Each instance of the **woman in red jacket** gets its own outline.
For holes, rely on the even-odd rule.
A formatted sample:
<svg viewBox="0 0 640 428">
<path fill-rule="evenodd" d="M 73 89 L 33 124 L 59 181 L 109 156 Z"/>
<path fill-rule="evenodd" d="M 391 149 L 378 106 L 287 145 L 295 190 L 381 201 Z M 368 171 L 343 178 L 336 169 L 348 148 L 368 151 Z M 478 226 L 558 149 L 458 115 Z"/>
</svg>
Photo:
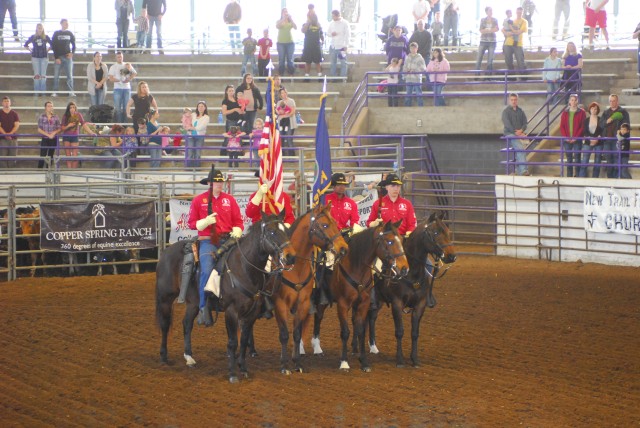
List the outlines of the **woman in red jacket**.
<svg viewBox="0 0 640 428">
<path fill-rule="evenodd" d="M 569 104 L 567 109 L 562 112 L 560 124 L 560 131 L 563 138 L 562 143 L 562 149 L 566 156 L 567 173 L 566 177 L 577 177 L 579 172 L 580 153 L 582 146 L 582 138 L 584 134 L 584 125 L 586 118 L 586 114 L 584 110 L 578 107 L 578 96 L 572 93 L 569 97 Z M 574 172 L 574 165 L 575 167 L 575 175 Z"/>
</svg>

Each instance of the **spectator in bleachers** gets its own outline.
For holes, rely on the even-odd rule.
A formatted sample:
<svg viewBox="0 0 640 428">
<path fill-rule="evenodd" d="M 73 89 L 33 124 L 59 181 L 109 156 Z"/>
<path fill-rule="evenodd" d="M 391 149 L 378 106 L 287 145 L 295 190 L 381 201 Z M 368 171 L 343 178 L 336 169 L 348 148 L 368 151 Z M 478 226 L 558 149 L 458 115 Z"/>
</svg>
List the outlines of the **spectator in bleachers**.
<svg viewBox="0 0 640 428">
<path fill-rule="evenodd" d="M 134 7 L 131 0 L 116 0 L 115 4 L 117 32 L 117 49 L 129 47 L 128 33 L 130 21 L 129 20 L 129 14 L 133 20 L 134 18 Z"/>
<path fill-rule="evenodd" d="M 277 47 L 279 62 L 279 74 L 284 76 L 285 70 L 285 66 L 290 75 L 293 76 L 295 70 L 293 60 L 295 45 L 293 38 L 292 31 L 297 28 L 297 26 L 288 12 L 287 8 L 283 8 L 281 12 L 281 18 L 276 23 L 276 27 L 278 30 L 277 43 Z"/>
<path fill-rule="evenodd" d="M 331 66 L 330 71 L 331 76 L 337 76 L 337 62 L 340 61 L 341 69 L 341 76 L 346 77 L 348 72 L 347 67 L 347 55 L 350 39 L 350 25 L 341 15 L 339 10 L 332 10 L 332 19 L 327 28 L 327 34 L 331 36 L 329 56 L 330 55 Z"/>
<path fill-rule="evenodd" d="M 459 41 L 458 34 L 458 24 L 459 18 L 458 14 L 459 8 L 455 0 L 443 0 L 444 12 L 444 22 L 443 26 L 444 36 L 444 46 L 449 46 L 449 34 L 451 31 L 451 46 L 457 46 Z"/>
<path fill-rule="evenodd" d="M 603 129 L 603 136 L 608 138 L 604 143 L 603 148 L 604 154 L 608 165 L 606 169 L 607 173 L 607 178 L 617 178 L 618 174 L 617 168 L 613 165 L 617 164 L 616 144 L 617 138 L 617 132 L 620 128 L 621 124 L 626 123 L 630 123 L 629 112 L 619 105 L 619 99 L 617 94 L 611 94 L 609 97 L 609 108 L 604 111 L 601 118 L 601 125 Z"/>
<path fill-rule="evenodd" d="M 42 23 L 38 23 L 36 26 L 36 30 L 35 34 L 31 35 L 24 45 L 31 53 L 31 59 L 34 76 L 34 91 L 38 94 L 46 91 L 46 77 L 48 62 L 48 51 L 52 46 L 52 42 L 50 38 L 46 33 Z M 28 45 L 32 45 L 31 49 Z"/>
<path fill-rule="evenodd" d="M 146 10 L 149 23 L 149 29 L 146 40 L 146 48 L 150 51 L 153 40 L 153 27 L 156 26 L 157 46 L 160 54 L 164 54 L 162 42 L 162 19 L 166 11 L 166 0 L 143 0 L 142 8 Z"/>
<path fill-rule="evenodd" d="M 412 13 L 414 20 L 414 33 L 418 28 L 418 22 L 422 20 L 423 21 L 427 20 L 429 14 L 431 10 L 431 6 L 428 0 L 417 0 L 413 5 L 412 9 Z"/>
<path fill-rule="evenodd" d="M 429 64 L 427 66 L 427 71 L 429 74 L 429 78 L 433 86 L 434 96 L 434 106 L 445 106 L 445 100 L 441 95 L 447 80 L 447 72 L 450 71 L 450 65 L 441 48 L 435 48 Z"/>
<path fill-rule="evenodd" d="M 308 16 L 307 22 L 302 26 L 301 30 L 304 35 L 304 44 L 302 56 L 302 59 L 305 64 L 305 77 L 309 77 L 311 66 L 312 63 L 316 64 L 316 73 L 318 77 L 322 76 L 321 69 L 321 64 L 323 59 L 322 50 L 322 45 L 324 42 L 324 35 L 316 14 L 311 12 Z"/>
<path fill-rule="evenodd" d="M 42 135 L 40 153 L 41 160 L 38 163 L 38 168 L 43 168 L 45 164 L 45 158 L 47 157 L 52 160 L 56 150 L 57 142 L 56 135 L 61 132 L 61 123 L 59 117 L 54 112 L 54 107 L 52 101 L 46 101 L 44 105 L 45 111 L 38 119 L 38 133 Z"/>
<path fill-rule="evenodd" d="M 65 155 L 68 157 L 77 157 L 78 155 L 79 137 L 78 136 L 81 129 L 87 134 L 94 134 L 88 126 L 82 115 L 78 110 L 75 102 L 69 102 L 62 118 L 61 129 L 61 134 L 63 134 L 63 145 L 65 148 Z M 79 160 L 68 159 L 66 162 L 66 167 L 74 169 L 79 167 Z"/>
<path fill-rule="evenodd" d="M 562 15 L 564 15 L 563 35 L 561 39 L 566 39 L 568 35 L 568 31 L 570 23 L 570 0 L 556 0 L 555 5 L 555 16 L 553 26 L 553 40 L 557 40 L 560 17 Z"/>
<path fill-rule="evenodd" d="M 282 147 L 288 147 L 290 148 L 294 146 L 292 138 L 286 138 L 288 136 L 293 136 L 298 125 L 296 117 L 296 104 L 294 100 L 288 96 L 288 94 L 285 88 L 280 88 L 280 101 L 285 103 L 287 109 L 287 113 L 283 116 L 290 119 L 290 125 L 286 131 L 281 131 L 281 136 L 286 137 L 282 139 Z M 283 150 L 283 156 L 292 156 L 296 153 L 292 150 Z M 284 117 L 279 115 L 279 119 L 280 118 Z"/>
<path fill-rule="evenodd" d="M 639 79 L 638 90 L 637 92 L 636 90 L 636 95 L 640 95 L 640 22 L 636 27 L 632 36 L 633 39 L 638 39 L 639 43 L 637 54 L 637 74 Z"/>
<path fill-rule="evenodd" d="M 145 45 L 147 34 L 149 30 L 149 21 L 146 9 L 140 9 L 140 15 L 134 20 L 137 26 L 136 39 L 137 53 L 145 53 Z"/>
<path fill-rule="evenodd" d="M 205 137 L 210 119 L 207 105 L 205 101 L 198 101 L 195 112 L 191 113 L 191 131 L 195 132 L 195 135 L 188 136 L 186 139 L 185 160 L 185 166 L 190 167 L 199 167 L 200 165 L 199 159 L 201 158 L 202 148 L 204 147 Z"/>
<path fill-rule="evenodd" d="M 401 63 L 399 58 L 393 58 L 390 63 L 385 69 L 389 74 L 387 79 L 388 101 L 388 107 L 395 107 L 399 106 L 399 98 L 398 94 L 399 90 L 399 74 L 402 68 Z"/>
<path fill-rule="evenodd" d="M 146 81 L 138 81 L 137 90 L 128 101 L 126 107 L 126 113 L 127 117 L 132 119 L 135 132 L 139 133 L 139 121 L 142 119 L 146 120 L 150 112 L 151 108 L 157 110 L 158 108 L 156 101 L 150 93 L 149 87 Z M 134 108 L 133 113 L 131 110 L 132 106 Z"/>
<path fill-rule="evenodd" d="M 258 150 L 264 129 L 264 120 L 260 118 L 256 118 L 255 120 L 253 129 L 251 135 L 251 145 L 250 143 L 251 159 L 252 163 L 255 162 L 259 162 Z M 252 167 L 252 164 L 249 166 Z"/>
<path fill-rule="evenodd" d="M 225 133 L 228 132 L 231 126 L 236 126 L 242 114 L 242 110 L 236 99 L 234 85 L 227 85 L 225 88 L 225 94 L 222 103 L 222 113 L 225 119 Z M 220 154 L 222 156 L 226 156 L 227 152 L 226 147 L 228 142 L 226 137 L 223 142 L 223 148 Z"/>
<path fill-rule="evenodd" d="M 410 44 L 414 42 L 418 44 L 418 52 L 425 60 L 430 57 L 432 48 L 432 36 L 430 32 L 425 28 L 425 23 L 422 19 L 417 22 L 417 28 L 410 37 L 409 42 Z"/>
<path fill-rule="evenodd" d="M 563 65 L 564 69 L 562 79 L 565 83 L 567 94 L 575 93 L 577 91 L 581 77 L 579 73 L 583 66 L 583 57 L 577 50 L 577 48 L 574 42 L 568 42 L 563 57 Z"/>
<path fill-rule="evenodd" d="M 229 130 L 222 135 L 227 139 L 227 150 L 229 159 L 228 166 L 230 168 L 238 168 L 239 166 L 238 158 L 243 155 L 244 150 L 242 147 L 242 137 L 246 135 L 239 126 L 231 126 Z"/>
<path fill-rule="evenodd" d="M 160 168 L 162 153 L 162 137 L 159 135 L 163 128 L 158 121 L 160 115 L 158 110 L 151 108 L 146 124 L 147 132 L 150 136 L 148 145 L 150 158 L 150 168 L 156 169 Z"/>
<path fill-rule="evenodd" d="M 122 156 L 122 152 L 120 149 L 123 143 L 121 135 L 124 133 L 124 127 L 118 124 L 114 124 L 109 130 L 108 126 L 102 133 L 110 136 L 100 137 L 108 140 L 108 144 L 100 147 L 99 156 L 112 156 L 110 157 Z M 105 167 L 109 169 L 118 169 L 120 162 L 116 159 L 110 159 L 105 161 Z"/>
<path fill-rule="evenodd" d="M 532 16 L 537 10 L 535 4 L 532 0 L 523 0 L 521 4 L 523 11 L 523 18 L 527 21 L 528 27 L 528 35 L 530 47 L 532 44 L 532 28 L 533 24 L 532 20 Z"/>
<path fill-rule="evenodd" d="M 605 47 L 609 50 L 609 40 L 607 28 L 607 13 L 605 7 L 609 0 L 589 0 L 585 2 L 586 9 L 585 10 L 586 15 L 585 19 L 585 23 L 589 28 L 589 46 L 592 51 L 594 48 L 593 40 L 594 38 L 596 25 L 600 28 L 600 32 L 604 35 L 607 46 Z"/>
<path fill-rule="evenodd" d="M 270 53 L 270 49 L 273 45 L 272 41 L 269 37 L 269 32 L 268 28 L 263 30 L 263 37 L 258 40 L 258 44 L 259 48 L 258 53 L 258 72 L 260 77 L 268 76 L 268 72 L 266 68 L 269 63 L 271 59 Z"/>
<path fill-rule="evenodd" d="M 87 89 L 90 97 L 91 106 L 104 104 L 107 91 L 108 68 L 102 61 L 102 54 L 99 52 L 95 52 L 93 56 L 93 61 L 87 65 Z"/>
<path fill-rule="evenodd" d="M 504 23 L 502 31 L 505 36 L 505 42 L 503 48 L 505 58 L 505 62 L 509 70 L 514 70 L 514 64 L 513 59 L 514 55 L 517 63 L 519 72 L 523 72 L 526 70 L 526 66 L 524 56 L 523 43 L 524 35 L 527 31 L 527 22 L 522 17 L 523 11 L 523 7 L 518 7 L 516 11 L 516 19 L 511 21 L 511 11 L 507 10 L 507 18 Z M 520 80 L 525 80 L 522 76 Z"/>
<path fill-rule="evenodd" d="M 424 58 L 418 53 L 418 44 L 413 41 L 410 45 L 410 52 L 405 59 L 404 70 L 407 73 L 420 73 L 418 74 L 409 74 L 405 75 L 406 91 L 404 106 L 412 106 L 415 97 L 417 100 L 417 105 L 421 108 L 424 104 L 422 93 L 422 81 L 423 73 L 427 70 Z"/>
<path fill-rule="evenodd" d="M 560 133 L 563 138 L 562 143 L 562 148 L 566 157 L 566 165 L 567 177 L 577 177 L 579 168 L 578 164 L 580 160 L 580 152 L 582 148 L 582 137 L 584 133 L 584 125 L 586 118 L 586 112 L 578 106 L 578 94 L 571 94 L 569 97 L 568 108 L 562 112 L 560 120 Z"/>
<path fill-rule="evenodd" d="M 8 96 L 4 96 L 2 100 L 2 108 L 0 111 L 0 156 L 15 156 L 17 148 L 17 137 L 9 135 L 17 133 L 20 127 L 20 121 L 18 113 L 11 108 L 11 100 Z M 4 161 L 0 160 L 0 167 L 7 168 L 15 166 L 15 161 L 4 160 Z"/>
<path fill-rule="evenodd" d="M 439 11 L 435 13 L 435 19 L 431 26 L 431 31 L 433 39 L 433 46 L 442 46 L 443 40 L 444 28 L 443 23 L 441 20 L 441 12 Z"/>
<path fill-rule="evenodd" d="M 132 125 L 125 128 L 124 134 L 122 138 L 122 153 L 127 156 L 128 159 L 135 158 L 137 155 L 139 145 L 138 140 L 135 134 L 135 130 Z"/>
<path fill-rule="evenodd" d="M 54 84 L 52 96 L 56 96 L 59 89 L 59 84 L 60 68 L 64 67 L 65 73 L 67 77 L 67 87 L 69 91 L 69 96 L 75 97 L 73 77 L 73 55 L 76 49 L 75 38 L 74 34 L 68 30 L 68 20 L 63 18 L 60 22 L 61 30 L 55 31 L 52 37 L 52 48 L 55 60 L 54 67 Z"/>
<path fill-rule="evenodd" d="M 583 127 L 585 139 L 583 141 L 581 163 L 585 165 L 580 167 L 578 177 L 587 177 L 587 171 L 590 160 L 591 154 L 594 153 L 594 166 L 592 174 L 592 178 L 598 178 L 600 174 L 601 155 L 603 147 L 603 141 L 596 138 L 602 137 L 603 133 L 603 129 L 600 123 L 600 106 L 596 101 L 589 104 L 587 116 Z"/>
<path fill-rule="evenodd" d="M 562 97 L 556 93 L 559 89 L 562 76 L 562 59 L 558 57 L 557 47 L 551 47 L 549 56 L 544 61 L 543 66 L 542 79 L 547 85 L 547 98 L 549 102 L 556 103 L 560 101 Z"/>
<path fill-rule="evenodd" d="M 280 100 L 280 89 L 284 88 L 284 87 L 281 83 L 281 78 L 279 74 L 275 74 L 273 77 L 273 85 L 272 85 L 274 97 L 273 98 L 273 102 L 276 103 Z"/>
<path fill-rule="evenodd" d="M 385 49 L 387 57 L 387 64 L 390 64 L 392 58 L 397 58 L 402 61 L 400 62 L 401 67 L 409 50 L 409 43 L 407 38 L 402 32 L 402 28 L 400 25 L 396 25 L 393 29 L 392 34 L 387 40 L 385 44 Z"/>
<path fill-rule="evenodd" d="M 223 20 L 228 27 L 230 42 L 230 46 L 231 50 L 234 55 L 238 52 L 241 45 L 240 40 L 241 36 L 240 29 L 240 23 L 242 16 L 242 12 L 240 4 L 235 0 L 231 0 L 227 5 L 223 13 Z"/>
<path fill-rule="evenodd" d="M 481 69 L 482 60 L 485 52 L 487 52 L 487 71 L 490 73 L 493 69 L 493 62 L 497 43 L 496 34 L 499 29 L 498 20 L 492 16 L 492 7 L 486 7 L 485 9 L 486 17 L 482 18 L 480 22 L 479 31 L 481 35 L 479 45 L 475 69 L 480 71 Z"/>
<path fill-rule="evenodd" d="M 18 26 L 16 10 L 16 0 L 0 0 L 0 36 L 4 37 L 4 21 L 8 10 L 9 15 L 12 26 L 13 34 L 15 41 L 19 42 L 20 40 L 18 36 Z"/>
<path fill-rule="evenodd" d="M 526 166 L 526 154 L 524 150 L 528 145 L 525 132 L 527 125 L 527 118 L 525 113 L 518 105 L 518 94 L 512 92 L 509 96 L 509 105 L 502 111 L 502 120 L 504 128 L 504 136 L 507 137 L 508 143 L 512 150 L 516 150 L 515 156 L 517 164 L 515 168 L 516 175 L 530 176 Z"/>
<path fill-rule="evenodd" d="M 631 179 L 632 177 L 629 171 L 628 165 L 630 156 L 630 125 L 627 123 L 623 123 L 618 131 L 617 136 L 617 146 L 620 153 L 620 178 L 625 179 Z"/>
<path fill-rule="evenodd" d="M 243 93 L 243 97 L 247 103 L 245 110 L 245 124 L 243 127 L 243 132 L 250 135 L 258 110 L 263 110 L 263 99 L 259 89 L 255 84 L 253 76 L 250 72 L 243 76 L 243 81 L 236 89 L 236 93 Z"/>
<path fill-rule="evenodd" d="M 258 41 L 252 37 L 252 29 L 248 27 L 247 32 L 247 37 L 242 40 L 243 50 L 243 60 L 241 70 L 241 75 L 244 75 L 246 73 L 247 63 L 251 63 L 251 73 L 256 73 L 256 64 L 255 55 Z"/>
<path fill-rule="evenodd" d="M 431 26 L 436 14 L 440 12 L 440 0 L 430 0 L 430 11 L 428 15 L 428 26 Z"/>
<path fill-rule="evenodd" d="M 114 122 L 123 123 L 126 121 L 126 107 L 131 96 L 131 81 L 136 77 L 137 73 L 136 71 L 130 63 L 124 63 L 123 60 L 124 56 L 122 51 L 117 51 L 115 55 L 116 59 L 116 63 L 111 66 L 108 73 L 110 81 L 114 83 L 113 95 L 115 111 L 115 115 Z"/>
</svg>

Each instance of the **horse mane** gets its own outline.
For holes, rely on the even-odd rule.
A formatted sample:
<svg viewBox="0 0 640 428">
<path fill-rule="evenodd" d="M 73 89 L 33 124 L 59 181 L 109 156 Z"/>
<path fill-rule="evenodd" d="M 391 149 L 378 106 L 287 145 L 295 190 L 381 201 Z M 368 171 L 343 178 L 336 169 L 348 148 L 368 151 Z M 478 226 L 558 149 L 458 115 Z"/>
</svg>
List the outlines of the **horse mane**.
<svg viewBox="0 0 640 428">
<path fill-rule="evenodd" d="M 423 232 L 428 225 L 428 218 L 423 218 L 417 225 L 414 231 L 404 243 L 404 247 L 408 262 L 410 266 L 410 270 L 417 265 L 421 266 L 424 262 L 424 258 L 428 257 L 428 249 L 423 239 Z"/>
<path fill-rule="evenodd" d="M 293 231 L 295 231 L 297 227 L 305 216 L 310 213 L 313 209 L 314 208 L 312 208 L 308 210 L 303 214 L 301 215 L 296 219 L 295 220 L 289 229 L 288 232 L 289 237 L 291 237 L 293 233 Z"/>
<path fill-rule="evenodd" d="M 359 265 L 375 248 L 373 244 L 374 237 L 373 236 L 376 231 L 377 227 L 370 227 L 359 233 L 353 235 L 350 240 L 348 245 L 349 247 L 348 256 L 350 263 L 354 266 Z"/>
</svg>

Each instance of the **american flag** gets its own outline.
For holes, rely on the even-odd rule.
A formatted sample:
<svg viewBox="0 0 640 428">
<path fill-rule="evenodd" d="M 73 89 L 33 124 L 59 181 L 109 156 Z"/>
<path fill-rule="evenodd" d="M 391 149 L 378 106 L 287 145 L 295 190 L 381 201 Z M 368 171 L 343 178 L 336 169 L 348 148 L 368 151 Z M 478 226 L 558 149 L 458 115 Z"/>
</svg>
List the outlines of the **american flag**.
<svg viewBox="0 0 640 428">
<path fill-rule="evenodd" d="M 272 213 L 279 213 L 284 206 L 283 181 L 282 148 L 282 142 L 273 116 L 274 110 L 273 80 L 269 77 L 265 102 L 266 104 L 266 114 L 265 123 L 258 153 L 260 157 L 260 184 L 267 183 L 271 183 L 268 194 L 266 196 L 266 201 Z"/>
</svg>

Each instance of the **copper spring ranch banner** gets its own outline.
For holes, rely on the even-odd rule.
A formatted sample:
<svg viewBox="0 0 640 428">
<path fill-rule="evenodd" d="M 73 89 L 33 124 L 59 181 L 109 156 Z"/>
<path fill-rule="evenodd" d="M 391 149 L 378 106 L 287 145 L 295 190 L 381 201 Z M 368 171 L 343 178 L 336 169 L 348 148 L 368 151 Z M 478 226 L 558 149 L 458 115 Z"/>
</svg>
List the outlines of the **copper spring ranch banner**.
<svg viewBox="0 0 640 428">
<path fill-rule="evenodd" d="M 82 203 L 44 203 L 40 205 L 41 215 L 41 222 L 40 245 L 42 249 L 69 252 L 122 250 L 128 249 L 151 248 L 157 246 L 156 223 L 156 211 L 154 202 L 149 202 L 128 204 L 100 202 Z"/>
</svg>

